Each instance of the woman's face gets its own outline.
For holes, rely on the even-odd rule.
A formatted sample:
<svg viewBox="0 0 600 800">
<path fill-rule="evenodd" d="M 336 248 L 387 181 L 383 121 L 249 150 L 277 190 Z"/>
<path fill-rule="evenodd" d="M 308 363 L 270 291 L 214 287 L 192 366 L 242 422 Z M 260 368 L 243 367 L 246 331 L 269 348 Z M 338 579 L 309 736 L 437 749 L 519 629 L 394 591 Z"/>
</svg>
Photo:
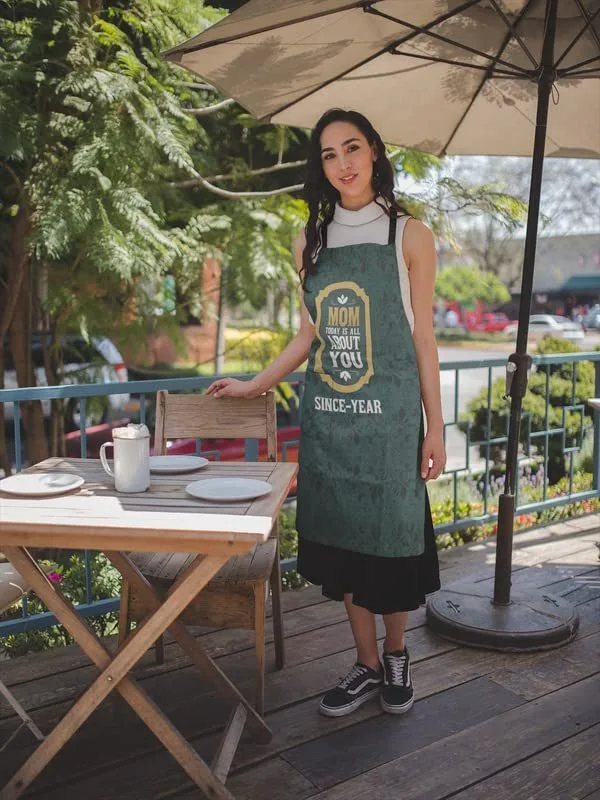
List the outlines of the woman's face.
<svg viewBox="0 0 600 800">
<path fill-rule="evenodd" d="M 350 122 L 338 121 L 330 124 L 323 130 L 320 139 L 322 166 L 326 177 L 332 185 L 340 193 L 342 206 L 351 209 L 358 209 L 372 201 L 375 194 L 372 185 L 372 178 L 375 152 L 361 131 Z"/>
</svg>

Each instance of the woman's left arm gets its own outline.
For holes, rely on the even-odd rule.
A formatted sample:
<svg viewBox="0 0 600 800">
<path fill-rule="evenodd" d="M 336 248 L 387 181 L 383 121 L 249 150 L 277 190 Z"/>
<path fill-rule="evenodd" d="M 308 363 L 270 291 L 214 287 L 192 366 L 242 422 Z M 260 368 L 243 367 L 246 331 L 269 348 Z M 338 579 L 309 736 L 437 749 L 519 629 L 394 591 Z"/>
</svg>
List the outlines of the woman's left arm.
<svg viewBox="0 0 600 800">
<path fill-rule="evenodd" d="M 424 224 L 417 220 L 412 219 L 407 222 L 404 233 L 403 250 L 405 259 L 409 272 L 411 295 L 411 301 L 414 317 L 413 341 L 416 353 L 419 374 L 421 394 L 427 421 L 427 431 L 422 448 L 421 476 L 426 480 L 436 479 L 441 473 L 446 463 L 446 457 L 443 436 L 443 423 L 441 399 L 439 361 L 433 326 L 433 299 L 436 269 L 436 254 L 433 234 Z"/>
</svg>

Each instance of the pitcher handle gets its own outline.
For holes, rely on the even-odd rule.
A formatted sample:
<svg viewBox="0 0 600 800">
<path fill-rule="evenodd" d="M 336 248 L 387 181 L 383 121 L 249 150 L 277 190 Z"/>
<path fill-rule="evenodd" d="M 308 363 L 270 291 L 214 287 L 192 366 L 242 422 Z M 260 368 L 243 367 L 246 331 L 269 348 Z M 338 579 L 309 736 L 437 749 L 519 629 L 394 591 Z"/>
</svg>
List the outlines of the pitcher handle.
<svg viewBox="0 0 600 800">
<path fill-rule="evenodd" d="M 101 463 L 104 469 L 110 476 L 114 477 L 114 473 L 110 467 L 105 453 L 106 448 L 110 447 L 114 448 L 114 442 L 106 442 L 101 445 L 99 453 L 100 457 Z M 114 459 L 114 452 L 113 454 L 113 461 Z"/>
</svg>

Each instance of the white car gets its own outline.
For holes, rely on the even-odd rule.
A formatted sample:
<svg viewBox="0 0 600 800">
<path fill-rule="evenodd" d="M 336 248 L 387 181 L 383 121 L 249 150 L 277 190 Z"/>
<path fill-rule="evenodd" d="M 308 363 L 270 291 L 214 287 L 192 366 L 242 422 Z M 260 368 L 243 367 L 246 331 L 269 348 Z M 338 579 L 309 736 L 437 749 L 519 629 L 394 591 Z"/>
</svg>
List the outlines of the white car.
<svg viewBox="0 0 600 800">
<path fill-rule="evenodd" d="M 529 324 L 529 338 L 536 339 L 540 339 L 551 336 L 552 337 L 563 338 L 571 340 L 583 340 L 585 335 L 581 324 L 573 322 L 566 317 L 548 314 L 535 314 L 530 317 Z M 512 337 L 516 336 L 518 328 L 517 322 L 512 322 L 504 328 L 503 334 Z"/>
<path fill-rule="evenodd" d="M 92 383 L 123 383 L 128 381 L 128 373 L 121 354 L 113 342 L 106 338 L 94 338 L 87 342 L 82 338 L 75 336 L 66 336 L 62 342 L 64 358 L 64 372 L 61 384 Z M 47 386 L 41 338 L 36 337 L 32 343 L 32 356 L 37 386 L 42 387 Z M 11 353 L 5 340 L 4 366 L 4 389 L 19 389 Z M 104 404 L 107 412 L 113 415 L 121 411 L 130 401 L 130 395 L 124 393 L 108 395 Z M 97 417 L 104 415 L 94 405 L 89 397 L 88 404 L 93 407 L 87 409 L 88 424 L 98 421 Z M 79 424 L 78 402 L 72 400 L 70 407 L 75 425 Z M 6 403 L 4 409 L 6 420 L 12 420 L 14 413 L 14 403 Z M 45 399 L 42 403 L 44 414 L 47 418 L 50 414 L 50 401 Z"/>
<path fill-rule="evenodd" d="M 592 307 L 584 317 L 582 321 L 584 329 L 591 330 L 595 329 L 600 330 L 600 304 L 597 304 Z"/>
</svg>

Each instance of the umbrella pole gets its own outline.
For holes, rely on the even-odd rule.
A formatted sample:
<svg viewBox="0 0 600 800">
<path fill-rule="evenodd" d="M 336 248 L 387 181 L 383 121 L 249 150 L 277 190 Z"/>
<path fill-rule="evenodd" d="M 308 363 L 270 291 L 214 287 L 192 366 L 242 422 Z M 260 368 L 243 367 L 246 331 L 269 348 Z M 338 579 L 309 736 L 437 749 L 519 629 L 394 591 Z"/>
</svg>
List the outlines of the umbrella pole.
<svg viewBox="0 0 600 800">
<path fill-rule="evenodd" d="M 528 210 L 521 290 L 516 352 L 510 355 L 507 366 L 507 392 L 511 400 L 504 489 L 499 499 L 499 506 L 493 602 L 498 605 L 507 605 L 510 601 L 512 554 L 516 488 L 522 400 L 527 390 L 528 375 L 531 365 L 531 358 L 527 351 L 527 342 L 532 300 L 532 293 L 537 237 L 549 102 L 555 77 L 554 60 L 554 46 L 558 0 L 548 0 L 546 9 L 545 28 L 540 74 L 538 82 L 538 100 Z"/>
<path fill-rule="evenodd" d="M 507 651 L 528 651 L 553 648 L 571 641 L 578 631 L 579 619 L 576 609 L 564 598 L 544 592 L 519 591 L 511 599 L 511 570 L 515 491 L 517 480 L 519 435 L 522 400 L 527 390 L 527 382 L 531 359 L 527 352 L 527 339 L 531 301 L 548 109 L 555 73 L 553 53 L 556 28 L 558 0 L 547 0 L 542 58 L 538 76 L 538 102 L 524 259 L 516 352 L 510 355 L 507 365 L 507 393 L 511 398 L 504 492 L 500 497 L 493 598 L 486 580 L 466 580 L 449 586 L 432 595 L 427 604 L 426 619 L 430 628 L 443 637 L 467 645 Z"/>
</svg>

